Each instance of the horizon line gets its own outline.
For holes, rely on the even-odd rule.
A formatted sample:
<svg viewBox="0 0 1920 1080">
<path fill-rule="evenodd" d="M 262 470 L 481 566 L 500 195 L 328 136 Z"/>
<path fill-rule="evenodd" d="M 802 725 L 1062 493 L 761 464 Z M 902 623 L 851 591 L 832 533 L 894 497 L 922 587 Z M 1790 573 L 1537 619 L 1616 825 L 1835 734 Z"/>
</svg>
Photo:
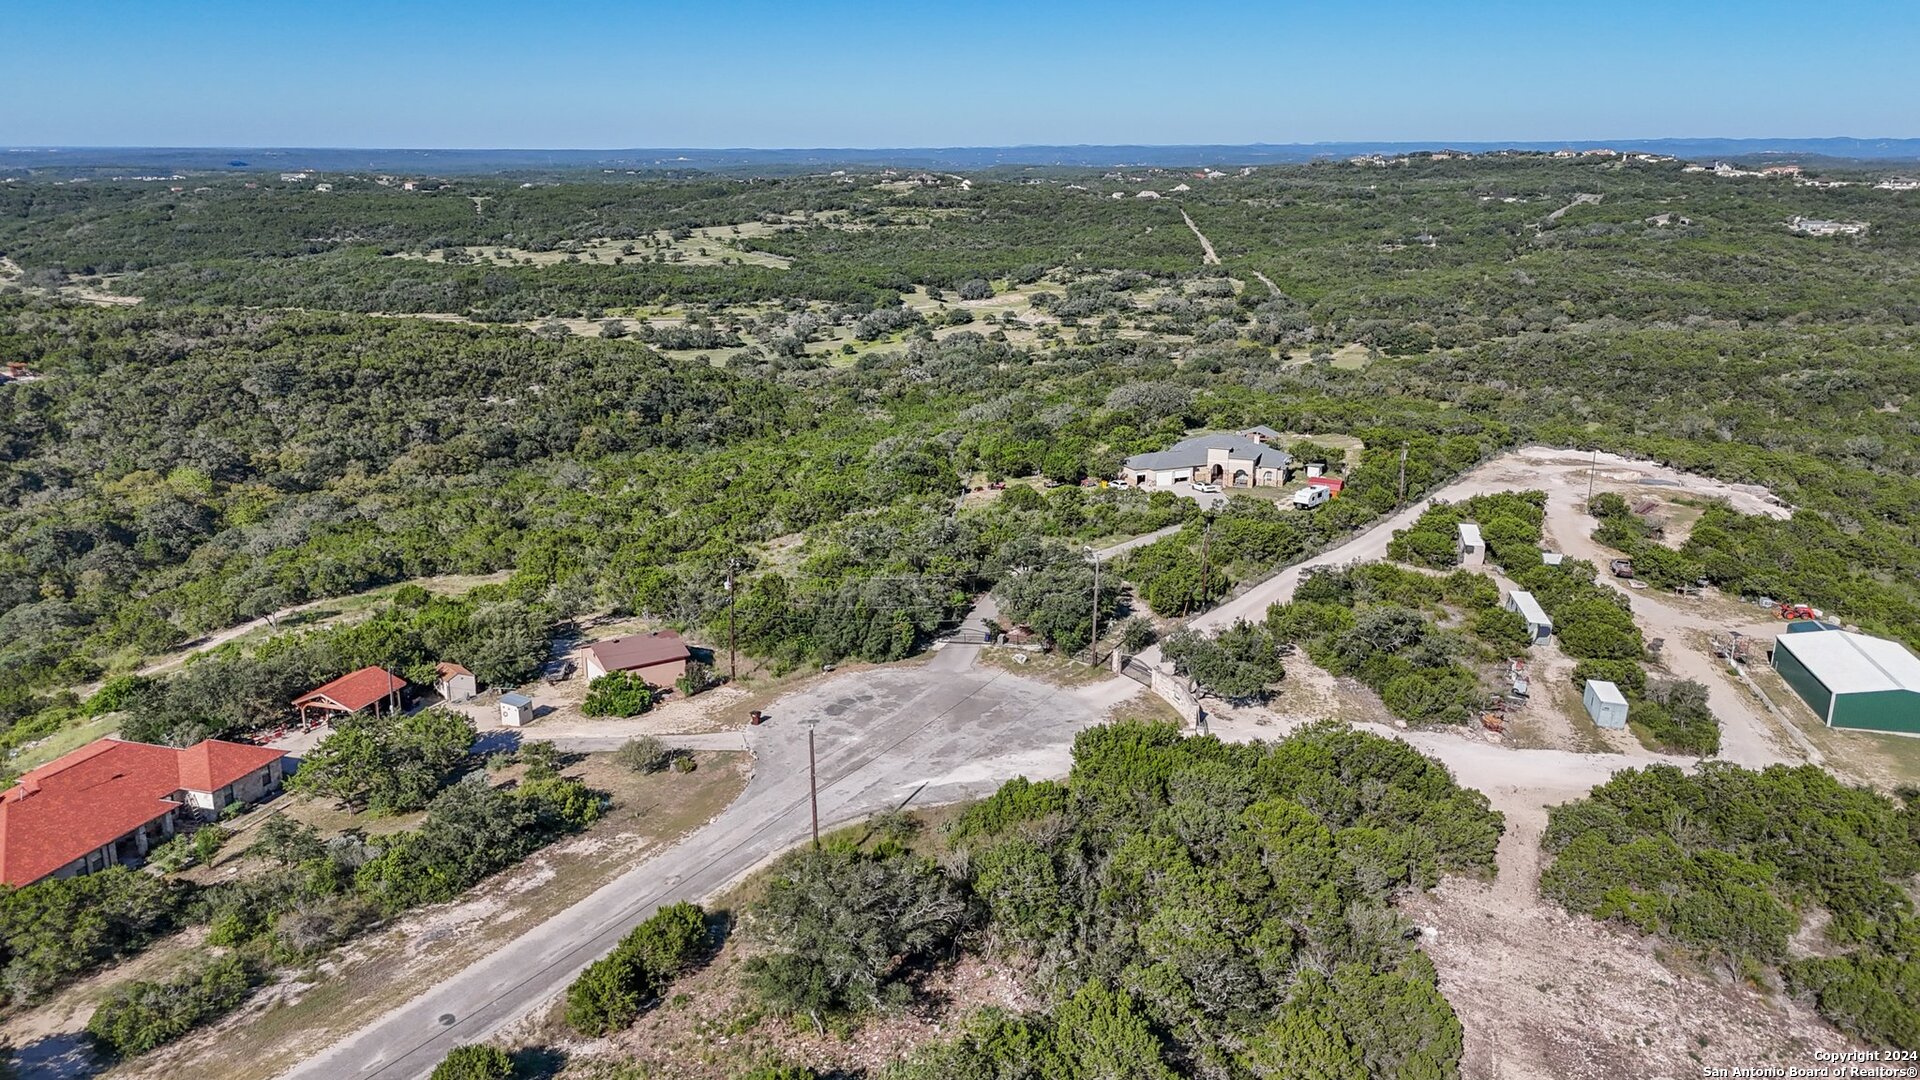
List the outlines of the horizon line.
<svg viewBox="0 0 1920 1080">
<path fill-rule="evenodd" d="M 110 144 L 0 143 L 0 152 L 26 152 L 164 150 L 306 150 L 340 152 L 384 152 L 403 151 L 617 153 L 690 151 L 706 153 L 749 152 L 843 152 L 1139 148 L 1161 150 L 1229 148 L 1298 148 L 1371 145 L 1458 147 L 1463 146 L 1514 147 L 1548 145 L 1702 142 L 1755 143 L 1778 142 L 1920 142 L 1920 136 L 1797 135 L 1743 136 L 1708 135 L 1558 138 L 1350 138 L 1284 142 L 1048 142 L 790 146 L 756 145 L 694 146 L 687 145 L 621 146 L 352 145 L 239 143 L 151 144 Z"/>
</svg>

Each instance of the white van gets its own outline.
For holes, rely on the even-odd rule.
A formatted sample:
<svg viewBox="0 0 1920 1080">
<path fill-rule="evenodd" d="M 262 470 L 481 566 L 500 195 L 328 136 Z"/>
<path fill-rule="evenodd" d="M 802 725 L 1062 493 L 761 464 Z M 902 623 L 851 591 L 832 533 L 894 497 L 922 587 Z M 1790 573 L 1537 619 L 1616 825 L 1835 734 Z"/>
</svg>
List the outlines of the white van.
<svg viewBox="0 0 1920 1080">
<path fill-rule="evenodd" d="M 1293 493 L 1292 503 L 1295 508 L 1304 509 L 1309 509 L 1317 507 L 1330 501 L 1331 497 L 1330 489 L 1322 485 L 1309 485 Z"/>
</svg>

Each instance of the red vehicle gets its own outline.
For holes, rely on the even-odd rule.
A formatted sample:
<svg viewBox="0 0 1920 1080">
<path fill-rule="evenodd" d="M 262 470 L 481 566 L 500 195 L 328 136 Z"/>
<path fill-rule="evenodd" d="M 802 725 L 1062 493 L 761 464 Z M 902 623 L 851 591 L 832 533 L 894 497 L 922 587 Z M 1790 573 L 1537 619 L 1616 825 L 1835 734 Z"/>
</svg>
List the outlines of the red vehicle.
<svg viewBox="0 0 1920 1080">
<path fill-rule="evenodd" d="M 1779 618 L 1790 621 L 1805 620 L 1815 620 L 1823 618 L 1823 613 L 1819 610 L 1805 604 L 1796 604 L 1783 602 L 1778 605 L 1776 613 Z"/>
</svg>

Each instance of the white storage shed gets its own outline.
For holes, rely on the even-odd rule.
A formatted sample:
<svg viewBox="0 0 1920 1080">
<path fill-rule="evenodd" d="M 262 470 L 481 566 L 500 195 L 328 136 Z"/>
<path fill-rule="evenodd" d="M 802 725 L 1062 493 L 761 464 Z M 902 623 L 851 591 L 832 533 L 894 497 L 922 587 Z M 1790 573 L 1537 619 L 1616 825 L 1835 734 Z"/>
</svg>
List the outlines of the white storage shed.
<svg viewBox="0 0 1920 1080">
<path fill-rule="evenodd" d="M 1520 614 L 1526 621 L 1530 635 L 1535 642 L 1543 642 L 1550 638 L 1553 632 L 1553 626 L 1551 620 L 1529 591 L 1515 590 L 1509 594 L 1505 607 L 1509 610 Z"/>
<path fill-rule="evenodd" d="M 1465 567 L 1482 566 L 1485 559 L 1485 546 L 1477 523 L 1462 522 L 1458 524 L 1458 536 L 1456 548 L 1459 564 Z"/>
<path fill-rule="evenodd" d="M 1615 683 L 1604 680 L 1587 680 L 1583 694 L 1583 702 L 1586 710 L 1597 726 L 1604 728 L 1621 729 L 1626 727 L 1629 708 L 1628 702 Z"/>
<path fill-rule="evenodd" d="M 515 692 L 504 694 L 500 697 L 499 702 L 502 726 L 510 727 L 522 727 L 534 718 L 534 702 L 529 696 Z"/>
</svg>

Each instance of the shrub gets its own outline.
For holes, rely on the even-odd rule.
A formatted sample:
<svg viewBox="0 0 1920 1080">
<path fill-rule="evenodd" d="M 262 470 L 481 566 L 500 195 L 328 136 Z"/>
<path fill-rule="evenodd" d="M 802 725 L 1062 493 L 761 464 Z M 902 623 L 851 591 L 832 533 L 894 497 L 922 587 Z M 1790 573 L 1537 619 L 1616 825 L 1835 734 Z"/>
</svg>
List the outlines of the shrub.
<svg viewBox="0 0 1920 1080">
<path fill-rule="evenodd" d="M 1572 680 L 1576 688 L 1583 691 L 1587 682 L 1597 680 L 1614 682 L 1628 698 L 1638 697 L 1645 691 L 1647 680 L 1646 671 L 1638 664 L 1629 660 L 1596 660 L 1581 660 L 1572 670 Z"/>
<path fill-rule="evenodd" d="M 1720 739 L 1719 724 L 1707 705 L 1707 688 L 1698 682 L 1687 680 L 1653 680 L 1646 685 L 1644 699 L 1632 701 L 1628 721 L 1643 733 L 1643 740 L 1656 749 L 1701 756 L 1710 756 L 1718 751 Z"/>
<path fill-rule="evenodd" d="M 1553 859 L 1541 875 L 1541 893 L 1575 912 L 1618 921 L 1761 972 L 1778 963 L 1792 991 L 1812 997 L 1820 1012 L 1842 1028 L 1878 1045 L 1920 1050 L 1920 929 L 1909 887 L 1920 866 L 1920 834 L 1913 805 L 1902 806 L 1867 788 L 1848 786 L 1817 766 L 1772 766 L 1756 773 L 1724 762 L 1707 762 L 1691 773 L 1667 764 L 1622 771 L 1583 799 L 1551 808 L 1543 846 Z M 1828 915 L 1816 957 L 1787 960 L 1799 913 L 1819 910 Z M 1649 686 L 1649 704 L 1685 710 L 1696 693 L 1694 686 Z"/>
<path fill-rule="evenodd" d="M 379 854 L 354 871 L 355 889 L 390 914 L 419 904 L 448 900 L 485 877 L 518 861 L 556 836 L 584 827 L 600 816 L 602 801 L 574 779 L 555 778 L 527 782 L 508 792 L 477 783 L 461 783 L 450 786 L 433 800 L 421 825 L 413 831 L 382 838 Z"/>
<path fill-rule="evenodd" d="M 45 880 L 16 889 L 0 888 L 0 955 L 5 957 L 4 981 L 9 995 L 17 1002 L 34 1000 L 70 977 L 127 954 L 173 928 L 181 914 L 184 891 L 153 875 L 113 867 L 98 873 L 70 878 Z"/>
<path fill-rule="evenodd" d="M 117 1057 L 132 1057 L 179 1038 L 187 1032 L 232 1010 L 244 999 L 251 985 L 246 967 L 237 957 L 230 956 L 214 961 L 190 975 L 163 983 L 135 981 L 111 990 L 87 1023 L 87 1032 L 102 1050 Z"/>
<path fill-rule="evenodd" d="M 617 764 L 636 772 L 653 773 L 668 767 L 674 756 L 672 751 L 656 737 L 641 735 L 628 740 L 614 753 Z"/>
<path fill-rule="evenodd" d="M 194 854 L 190 839 L 186 834 L 178 834 L 166 841 L 150 848 L 147 858 L 147 865 L 166 874 L 174 873 L 185 868 L 194 862 Z"/>
<path fill-rule="evenodd" d="M 1507 658 L 1524 656 L 1532 643 L 1532 637 L 1523 615 L 1500 607 L 1482 608 L 1472 615 L 1469 624 L 1472 633 L 1481 640 L 1500 657 Z"/>
<path fill-rule="evenodd" d="M 228 835 L 225 830 L 213 825 L 207 825 L 196 830 L 192 836 L 191 847 L 194 858 L 202 864 L 209 864 L 224 844 Z"/>
<path fill-rule="evenodd" d="M 882 1005 L 899 1004 L 909 992 L 901 980 L 905 970 L 942 952 L 967 925 L 971 914 L 969 901 L 932 861 L 902 852 L 872 854 L 831 848 L 794 854 L 783 860 L 764 897 L 749 909 L 749 927 L 774 951 L 746 962 L 747 982 L 775 1012 L 809 1015 L 817 1022 L 826 1014 L 862 1012 Z"/>
<path fill-rule="evenodd" d="M 567 989 L 565 1019 L 569 1026 L 584 1036 L 597 1037 L 625 1028 L 638 1018 L 644 1004 L 654 993 L 654 987 L 635 957 L 616 949 L 614 953 L 589 965 Z"/>
<path fill-rule="evenodd" d="M 514 1065 L 511 1056 L 501 1048 L 485 1045 L 468 1045 L 455 1048 L 431 1071 L 430 1080 L 511 1080 L 514 1074 Z"/>
<path fill-rule="evenodd" d="M 706 663 L 695 660 L 687 663 L 685 673 L 677 679 L 675 685 L 679 692 L 689 697 L 696 695 L 712 686 L 714 681 L 712 670 Z"/>
<path fill-rule="evenodd" d="M 1151 621 L 1142 617 L 1132 617 L 1123 624 L 1121 636 L 1121 649 L 1130 654 L 1141 652 L 1158 640 L 1158 633 Z"/>
<path fill-rule="evenodd" d="M 655 692 L 640 676 L 627 672 L 611 672 L 591 681 L 581 712 L 590 717 L 629 717 L 649 711 L 655 702 Z"/>
<path fill-rule="evenodd" d="M 630 1026 L 650 1000 L 706 954 L 709 941 L 705 913 L 699 906 L 682 902 L 665 907 L 628 933 L 609 955 L 589 965 L 567 990 L 565 1015 L 567 1023 L 582 1035 L 596 1037 Z"/>
</svg>

